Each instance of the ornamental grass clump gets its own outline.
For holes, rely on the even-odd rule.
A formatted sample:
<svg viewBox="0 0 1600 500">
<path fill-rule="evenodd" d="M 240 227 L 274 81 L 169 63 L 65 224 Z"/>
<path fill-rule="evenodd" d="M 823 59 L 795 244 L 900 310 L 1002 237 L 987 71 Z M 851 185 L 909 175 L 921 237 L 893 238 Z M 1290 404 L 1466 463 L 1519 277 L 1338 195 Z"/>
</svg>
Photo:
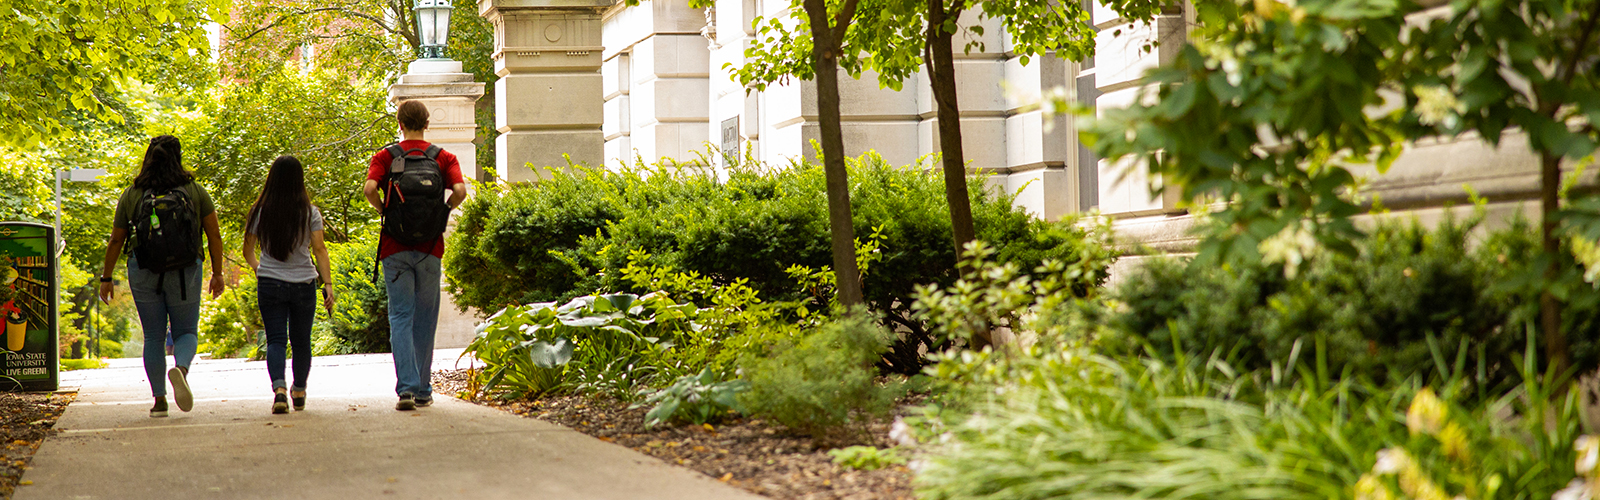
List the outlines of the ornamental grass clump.
<svg viewBox="0 0 1600 500">
<path fill-rule="evenodd" d="M 1107 357 L 1067 344 L 1043 342 L 1019 351 L 948 356 L 934 373 L 939 383 L 969 386 L 962 394 L 970 411 L 932 415 L 923 422 L 924 445 L 914 467 L 919 495 L 929 499 L 1093 499 L 1118 498 L 1269 499 L 1546 499 L 1565 488 L 1573 478 L 1582 407 L 1575 391 L 1560 395 L 1549 391 L 1531 362 L 1523 364 L 1523 382 L 1513 393 L 1487 400 L 1461 397 L 1463 363 L 1439 368 L 1446 390 L 1435 394 L 1416 377 L 1383 385 L 1317 376 L 1326 360 L 1311 351 L 1274 363 L 1276 370 L 1241 371 L 1223 357 L 1179 358 L 1174 363 L 1140 356 Z"/>
</svg>

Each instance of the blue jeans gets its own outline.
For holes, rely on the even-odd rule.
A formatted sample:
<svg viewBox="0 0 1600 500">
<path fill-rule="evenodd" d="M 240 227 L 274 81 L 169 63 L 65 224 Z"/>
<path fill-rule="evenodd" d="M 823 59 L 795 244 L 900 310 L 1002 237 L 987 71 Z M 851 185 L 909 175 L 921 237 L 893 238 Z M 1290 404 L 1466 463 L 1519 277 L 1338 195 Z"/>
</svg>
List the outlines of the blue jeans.
<svg viewBox="0 0 1600 500">
<path fill-rule="evenodd" d="M 267 367 L 273 389 L 287 388 L 285 373 L 286 344 L 292 344 L 293 354 L 294 390 L 301 391 L 305 390 L 312 359 L 311 332 L 317 304 L 317 286 L 313 283 L 294 283 L 264 277 L 258 279 L 257 297 L 267 339 Z"/>
<path fill-rule="evenodd" d="M 387 296 L 391 346 L 397 378 L 396 390 L 398 394 L 410 394 L 418 398 L 431 398 L 431 368 L 440 297 L 441 260 L 427 253 L 412 251 L 403 251 L 382 259 Z"/>
<path fill-rule="evenodd" d="M 129 256 L 128 261 L 128 277 L 131 290 L 144 334 L 143 359 L 147 377 L 154 397 L 166 396 L 166 360 L 164 352 L 165 339 L 169 331 L 173 340 L 175 366 L 188 368 L 196 354 L 198 322 L 200 314 L 203 267 L 198 264 L 179 271 L 168 271 L 164 276 L 138 267 L 136 258 Z"/>
</svg>

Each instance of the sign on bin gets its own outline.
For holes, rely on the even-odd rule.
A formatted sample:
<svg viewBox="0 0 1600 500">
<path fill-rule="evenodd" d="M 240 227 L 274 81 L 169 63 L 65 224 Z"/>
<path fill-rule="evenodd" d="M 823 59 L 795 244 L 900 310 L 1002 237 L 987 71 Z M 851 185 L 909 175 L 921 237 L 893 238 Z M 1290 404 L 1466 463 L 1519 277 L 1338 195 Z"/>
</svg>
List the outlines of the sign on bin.
<svg viewBox="0 0 1600 500">
<path fill-rule="evenodd" d="M 0 222 L 0 316 L 4 317 L 3 341 L 0 345 L 0 390 L 52 391 L 58 388 L 58 363 L 56 254 L 50 250 L 55 237 L 53 226 L 19 222 Z"/>
</svg>

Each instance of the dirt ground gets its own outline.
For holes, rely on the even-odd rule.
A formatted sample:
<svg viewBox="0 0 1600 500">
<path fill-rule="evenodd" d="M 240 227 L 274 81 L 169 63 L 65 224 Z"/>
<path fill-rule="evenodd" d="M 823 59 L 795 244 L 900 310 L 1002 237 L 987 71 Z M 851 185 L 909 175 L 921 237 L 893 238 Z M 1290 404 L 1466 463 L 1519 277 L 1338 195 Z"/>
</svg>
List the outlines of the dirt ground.
<svg viewBox="0 0 1600 500">
<path fill-rule="evenodd" d="M 608 442 L 615 443 L 701 473 L 752 492 L 772 498 L 789 500 L 872 499 L 915 499 L 910 482 L 911 472 L 904 465 L 869 471 L 856 471 L 834 464 L 828 450 L 816 448 L 810 437 L 787 432 L 784 428 L 761 420 L 737 418 L 708 426 L 659 426 L 648 430 L 642 425 L 647 408 L 629 409 L 627 404 L 613 400 L 597 400 L 576 396 L 560 396 L 534 400 L 474 402 L 527 417 L 554 422 Z M 466 370 L 435 372 L 434 383 L 438 394 L 454 394 L 466 388 Z M 867 441 L 881 447 L 890 446 L 888 423 L 871 425 Z"/>
<path fill-rule="evenodd" d="M 10 499 L 19 485 L 19 480 L 35 452 L 46 437 L 56 434 L 53 426 L 65 408 L 74 398 L 76 394 L 28 393 L 0 392 L 0 499 Z"/>
</svg>

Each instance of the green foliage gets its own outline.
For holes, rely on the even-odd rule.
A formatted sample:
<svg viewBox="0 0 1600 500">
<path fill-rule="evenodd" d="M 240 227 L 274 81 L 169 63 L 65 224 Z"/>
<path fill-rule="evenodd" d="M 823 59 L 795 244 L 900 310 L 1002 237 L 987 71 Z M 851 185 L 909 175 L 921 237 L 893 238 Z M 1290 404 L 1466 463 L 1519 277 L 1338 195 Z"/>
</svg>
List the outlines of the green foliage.
<svg viewBox="0 0 1600 500">
<path fill-rule="evenodd" d="M 1184 200 L 1229 202 L 1215 214 L 1200 248 L 1200 260 L 1248 263 L 1262 258 L 1261 245 L 1278 235 L 1302 233 L 1346 253 L 1358 232 L 1347 218 L 1361 211 L 1349 194 L 1358 182 L 1345 165 L 1373 163 L 1382 174 L 1410 140 L 1471 132 L 1496 145 L 1510 128 L 1521 128 L 1548 170 L 1560 158 L 1580 160 L 1594 151 L 1600 132 L 1593 124 L 1600 115 L 1600 57 L 1600 3 L 1592 0 L 1455 1 L 1448 10 L 1418 17 L 1423 3 L 1355 0 L 1267 1 L 1256 2 L 1204 2 L 1196 4 L 1197 26 L 1190 45 L 1180 49 L 1173 62 L 1147 75 L 1157 94 L 1085 125 L 1085 137 L 1102 158 L 1125 159 L 1132 168 L 1145 168 L 1166 186 L 1180 186 Z M 1559 187 L 1546 181 L 1545 191 L 1552 194 Z"/>
<path fill-rule="evenodd" d="M 1494 234 L 1475 252 L 1468 238 L 1480 219 L 1476 217 L 1463 222 L 1447 220 L 1430 232 L 1415 222 L 1382 221 L 1367 239 L 1358 242 L 1355 255 L 1322 252 L 1289 279 L 1280 265 L 1261 263 L 1224 268 L 1164 259 L 1153 261 L 1116 290 L 1124 309 L 1109 318 L 1109 324 L 1127 338 L 1109 337 L 1102 347 L 1125 346 L 1130 353 L 1147 347 L 1168 360 L 1182 354 L 1204 357 L 1214 352 L 1233 357 L 1240 369 L 1257 370 L 1300 349 L 1317 344 L 1334 373 L 1346 370 L 1379 380 L 1408 378 L 1434 364 L 1444 352 L 1456 352 L 1461 345 L 1475 375 L 1465 378 L 1490 390 L 1517 378 L 1512 360 L 1520 355 L 1525 325 L 1537 317 L 1537 288 L 1517 277 L 1527 275 L 1539 248 L 1536 237 L 1524 222 Z M 1598 292 L 1586 285 L 1574 288 L 1566 324 L 1575 367 L 1585 371 L 1600 365 L 1595 318 Z M 1580 285 L 1582 270 L 1574 265 L 1570 272 Z"/>
<path fill-rule="evenodd" d="M 203 301 L 200 318 L 198 351 L 210 353 L 213 358 L 230 358 L 241 357 L 261 360 L 266 353 L 259 350 L 258 333 L 265 331 L 257 299 L 257 280 L 253 274 L 247 273 L 238 283 L 227 289 L 216 299 Z"/>
<path fill-rule="evenodd" d="M 120 123 L 124 117 L 116 110 L 130 81 L 164 82 L 175 90 L 205 80 L 206 74 L 193 68 L 204 65 L 210 55 L 204 25 L 212 20 L 227 17 L 226 5 L 219 1 L 155 0 L 129 0 L 112 4 L 80 0 L 22 0 L 10 2 L 0 12 L 0 68 L 6 76 L 0 83 L 0 144 L 29 146 L 72 133 L 79 119 Z"/>
<path fill-rule="evenodd" d="M 537 301 L 561 301 L 595 292 L 645 292 L 669 287 L 624 270 L 642 257 L 661 270 L 658 277 L 681 273 L 707 283 L 700 288 L 727 287 L 737 282 L 767 302 L 793 302 L 811 298 L 821 307 L 831 295 L 823 275 L 832 260 L 824 198 L 826 190 L 822 169 L 811 164 L 782 169 L 751 165 L 735 168 L 722 183 L 709 171 L 693 165 L 656 164 L 605 170 L 578 168 L 550 173 L 551 177 L 536 184 L 484 191 L 464 205 L 445 262 L 450 288 L 460 305 L 486 311 Z M 871 235 L 858 241 L 867 267 L 863 285 L 867 302 L 890 323 L 910 331 L 888 358 L 895 371 L 912 374 L 921 369 L 921 353 L 942 349 L 910 311 L 915 285 L 933 283 L 945 288 L 955 281 L 955 256 L 950 242 L 951 227 L 940 178 L 925 174 L 925 163 L 905 168 L 889 166 L 873 153 L 851 161 L 851 197 L 857 234 Z M 981 176 L 969 180 L 978 237 L 994 247 L 1000 260 L 1032 271 L 1048 258 L 1081 272 L 1072 288 L 1085 291 L 1103 281 L 1110 256 L 1100 235 L 1070 224 L 1039 221 L 1011 203 L 1011 196 L 986 191 Z M 682 296 L 709 308 L 710 295 Z"/>
<path fill-rule="evenodd" d="M 579 297 L 559 306 L 551 302 L 508 307 L 487 319 L 465 352 L 484 362 L 482 394 L 496 393 L 508 398 L 539 395 L 558 390 L 585 390 L 627 397 L 636 392 L 635 386 L 646 385 L 659 378 L 670 380 L 683 372 L 702 369 L 706 360 L 685 360 L 672 349 L 694 334 L 699 327 L 692 322 L 694 304 L 678 304 L 660 292 L 645 295 L 617 294 Z"/>
<path fill-rule="evenodd" d="M 906 463 L 906 459 L 898 454 L 895 448 L 887 448 L 881 449 L 870 446 L 850 446 L 831 450 L 828 453 L 835 463 L 850 469 L 861 470 L 876 470 L 892 465 L 902 465 Z"/>
<path fill-rule="evenodd" d="M 927 18 L 930 2 L 942 2 L 950 18 L 946 28 L 951 34 L 964 30 L 981 36 L 983 29 L 980 25 L 958 26 L 956 18 L 964 11 L 976 11 L 987 17 L 1000 19 L 1008 37 L 1007 51 L 1022 55 L 1022 63 L 1027 64 L 1029 58 L 1050 55 L 1078 61 L 1093 56 L 1096 31 L 1081 3 L 1050 3 L 1015 0 L 862 0 L 855 8 L 844 35 L 838 66 L 852 77 L 859 79 L 865 70 L 876 72 L 881 87 L 901 90 L 906 79 L 924 69 L 927 40 Z M 724 68 L 731 70 L 742 85 L 760 90 L 773 83 L 785 82 L 791 77 L 806 81 L 814 78 L 812 55 L 814 45 L 807 15 L 800 0 L 792 0 L 786 17 L 757 17 L 752 22 L 755 32 L 754 43 L 745 49 L 745 64 L 725 63 Z M 1160 3 L 1141 0 L 1106 2 L 1126 19 L 1150 19 L 1159 11 Z M 973 40 L 965 49 L 985 51 L 981 43 Z"/>
<path fill-rule="evenodd" d="M 857 309 L 793 341 L 778 345 L 770 352 L 740 358 L 743 376 L 750 384 L 750 391 L 740 394 L 739 399 L 751 415 L 769 419 L 796 430 L 810 434 L 816 440 L 849 438 L 840 434 L 863 424 L 871 417 L 885 415 L 904 388 L 900 384 L 880 385 L 875 380 L 877 373 L 872 366 L 890 343 L 892 335 L 875 322 L 868 312 Z"/>
<path fill-rule="evenodd" d="M 1100 249 L 1099 261 L 1087 259 L 1076 262 L 1070 268 L 1055 260 L 1046 260 L 1030 275 L 1021 274 L 1015 263 L 997 264 L 993 262 L 994 250 L 980 240 L 967 244 L 962 266 L 967 271 L 962 278 L 944 291 L 931 284 L 917 289 L 912 309 L 931 324 L 941 344 L 957 339 L 971 343 L 976 338 L 988 339 L 995 330 L 1003 328 L 1016 333 L 1032 327 L 1022 319 L 1052 309 L 1066 301 L 1091 295 L 1094 289 L 1083 285 L 1103 280 L 1095 274 L 1103 273 L 1111 258 L 1109 244 L 1087 246 Z M 1109 237 L 1108 223 L 1100 228 L 1099 234 Z"/>
<path fill-rule="evenodd" d="M 1069 498 L 1400 498 L 1370 495 L 1374 481 L 1397 487 L 1393 475 L 1370 479 L 1373 470 L 1388 470 L 1395 450 L 1406 450 L 1410 466 L 1394 472 L 1406 498 L 1548 498 L 1573 478 L 1582 406 L 1577 393 L 1552 394 L 1533 369 L 1531 344 L 1520 366 L 1523 385 L 1505 395 L 1486 399 L 1461 399 L 1459 380 L 1443 375 L 1444 399 L 1429 410 L 1428 391 L 1415 377 L 1380 386 L 1348 379 L 1334 382 L 1317 375 L 1318 369 L 1293 356 L 1273 363 L 1282 372 L 1303 374 L 1293 379 L 1239 370 L 1221 357 L 1181 358 L 1172 363 L 1137 357 L 1105 357 L 1061 342 L 1045 342 L 1015 353 L 966 351 L 948 356 L 934 371 L 935 379 L 964 398 L 976 411 L 941 413 L 932 407 L 922 433 L 940 437 L 927 447 L 915 482 L 922 498 Z M 1464 365 L 1438 367 L 1459 374 Z M 1418 493 L 1432 488 L 1438 495 Z"/>
<path fill-rule="evenodd" d="M 60 370 L 65 371 L 69 371 L 85 369 L 97 369 L 107 367 L 108 363 L 100 359 L 95 358 L 73 359 L 68 359 L 64 358 L 59 360 L 60 364 Z"/>
<path fill-rule="evenodd" d="M 8 256 L 0 255 L 0 304 L 9 302 L 14 298 L 16 294 L 15 290 L 12 286 L 19 274 L 14 267 L 14 261 Z"/>
<path fill-rule="evenodd" d="M 716 375 L 709 367 L 697 374 L 680 376 L 671 386 L 653 392 L 633 408 L 654 405 L 644 418 L 646 429 L 668 422 L 686 422 L 697 425 L 713 422 L 730 412 L 737 413 L 742 411 L 736 395 L 748 388 L 748 383 L 741 380 L 719 381 Z"/>
<path fill-rule="evenodd" d="M 255 202 L 272 161 L 280 155 L 294 155 L 305 164 L 307 189 L 324 216 L 328 241 L 343 241 L 376 217 L 360 191 L 372 152 L 393 140 L 393 120 L 388 113 L 385 86 L 378 82 L 351 81 L 346 75 L 325 71 L 304 72 L 289 68 L 253 80 L 224 83 L 212 89 L 194 113 L 155 128 L 167 128 L 184 141 L 184 164 L 194 171 L 216 203 L 217 215 L 232 248 L 238 248 L 248 210 Z"/>
<path fill-rule="evenodd" d="M 326 345 L 332 348 L 331 354 L 371 353 L 390 352 L 387 294 L 380 275 L 374 280 L 377 251 L 376 231 L 364 231 L 365 236 L 345 243 L 328 243 L 329 257 L 337 299 L 331 318 L 325 324 Z"/>
</svg>

